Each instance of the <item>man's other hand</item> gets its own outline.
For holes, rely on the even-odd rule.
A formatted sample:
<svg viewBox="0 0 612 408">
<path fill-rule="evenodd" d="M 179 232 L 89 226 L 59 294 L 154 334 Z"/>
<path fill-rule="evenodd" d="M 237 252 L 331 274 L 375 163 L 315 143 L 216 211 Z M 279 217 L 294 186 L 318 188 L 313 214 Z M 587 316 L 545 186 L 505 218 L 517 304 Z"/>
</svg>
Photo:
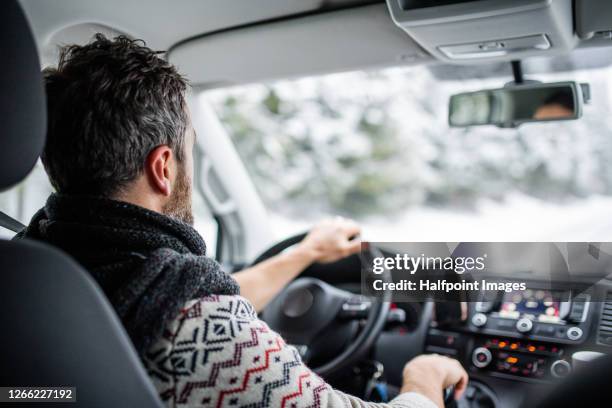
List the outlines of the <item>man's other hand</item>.
<svg viewBox="0 0 612 408">
<path fill-rule="evenodd" d="M 333 262 L 358 252 L 361 250 L 360 229 L 357 223 L 351 220 L 340 217 L 325 220 L 315 225 L 299 245 L 300 249 L 305 251 L 311 254 L 313 261 L 317 262 L 326 263 Z"/>
<path fill-rule="evenodd" d="M 407 363 L 403 371 L 403 385 L 400 392 L 417 392 L 427 397 L 435 403 L 441 408 L 444 407 L 443 397 L 445 389 L 454 385 L 455 387 L 455 399 L 459 399 L 467 387 L 468 379 L 468 375 L 461 365 L 457 360 L 442 356 L 436 355 L 423 355 L 413 359 Z"/>
</svg>

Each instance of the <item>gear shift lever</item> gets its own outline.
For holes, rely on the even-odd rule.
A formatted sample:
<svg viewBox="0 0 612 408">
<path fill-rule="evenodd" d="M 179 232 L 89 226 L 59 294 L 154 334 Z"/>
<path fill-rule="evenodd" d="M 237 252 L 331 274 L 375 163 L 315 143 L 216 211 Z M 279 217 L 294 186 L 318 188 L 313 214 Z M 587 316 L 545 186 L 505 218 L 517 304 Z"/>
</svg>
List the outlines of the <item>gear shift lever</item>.
<svg viewBox="0 0 612 408">
<path fill-rule="evenodd" d="M 444 407 L 447 408 L 457 408 L 457 403 L 454 397 L 455 391 L 455 386 L 453 385 L 444 390 Z"/>
</svg>

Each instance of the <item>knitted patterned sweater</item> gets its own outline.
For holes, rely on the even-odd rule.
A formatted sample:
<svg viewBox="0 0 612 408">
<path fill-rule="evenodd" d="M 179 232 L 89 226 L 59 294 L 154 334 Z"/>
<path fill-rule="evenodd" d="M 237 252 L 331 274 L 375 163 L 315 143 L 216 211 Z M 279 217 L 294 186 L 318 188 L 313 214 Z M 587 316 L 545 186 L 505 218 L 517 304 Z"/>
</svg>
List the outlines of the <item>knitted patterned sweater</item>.
<svg viewBox="0 0 612 408">
<path fill-rule="evenodd" d="M 239 296 L 222 295 L 206 297 L 188 302 L 178 317 L 167 325 L 161 338 L 156 341 L 145 356 L 144 361 L 148 371 L 160 395 L 169 407 L 327 407 L 331 408 L 344 407 L 437 408 L 428 398 L 416 393 L 403 393 L 387 404 L 368 403 L 334 389 L 303 364 L 296 349 L 284 343 L 283 339 L 258 318 L 252 305 L 245 299 Z"/>
</svg>

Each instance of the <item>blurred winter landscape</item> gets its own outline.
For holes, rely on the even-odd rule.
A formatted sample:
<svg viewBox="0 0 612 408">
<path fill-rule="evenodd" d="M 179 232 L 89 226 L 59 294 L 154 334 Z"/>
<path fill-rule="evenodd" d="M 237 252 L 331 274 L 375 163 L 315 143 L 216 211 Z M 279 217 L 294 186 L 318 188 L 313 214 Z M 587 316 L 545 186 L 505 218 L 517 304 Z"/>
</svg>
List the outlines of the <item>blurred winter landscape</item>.
<svg viewBox="0 0 612 408">
<path fill-rule="evenodd" d="M 577 121 L 524 125 L 517 129 L 502 129 L 490 126 L 455 129 L 447 127 L 448 99 L 454 93 L 502 86 L 511 79 L 509 71 L 489 78 L 486 70 L 458 67 L 415 67 L 391 68 L 373 72 L 351 72 L 230 88 L 210 92 L 210 99 L 231 137 L 270 213 L 271 226 L 279 238 L 304 229 L 318 219 L 332 214 L 355 218 L 363 224 L 365 238 L 374 241 L 609 241 L 612 237 L 612 73 L 611 67 L 586 69 L 571 65 L 559 68 L 557 60 L 538 61 L 538 72 L 529 78 L 547 82 L 574 80 L 591 84 L 592 102 L 584 107 L 584 117 Z"/>
</svg>

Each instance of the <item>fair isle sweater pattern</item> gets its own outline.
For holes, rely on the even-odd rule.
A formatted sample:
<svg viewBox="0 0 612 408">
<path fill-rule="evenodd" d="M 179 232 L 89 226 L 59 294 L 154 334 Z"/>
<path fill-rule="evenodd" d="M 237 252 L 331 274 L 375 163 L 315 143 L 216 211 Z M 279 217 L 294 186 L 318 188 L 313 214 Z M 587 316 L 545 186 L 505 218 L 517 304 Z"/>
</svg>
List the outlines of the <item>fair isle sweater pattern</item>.
<svg viewBox="0 0 612 408">
<path fill-rule="evenodd" d="M 410 393 L 401 395 L 389 404 L 368 403 L 333 389 L 303 363 L 296 349 L 286 344 L 281 337 L 259 319 L 252 305 L 243 297 L 230 295 L 215 295 L 188 302 L 178 318 L 168 324 L 162 335 L 147 352 L 143 361 L 162 399 L 168 407 L 176 408 L 195 407 L 241 407 L 248 408 L 271 407 L 293 408 L 304 407 L 383 407 L 434 408 L 435 404 L 419 394 Z"/>
</svg>

